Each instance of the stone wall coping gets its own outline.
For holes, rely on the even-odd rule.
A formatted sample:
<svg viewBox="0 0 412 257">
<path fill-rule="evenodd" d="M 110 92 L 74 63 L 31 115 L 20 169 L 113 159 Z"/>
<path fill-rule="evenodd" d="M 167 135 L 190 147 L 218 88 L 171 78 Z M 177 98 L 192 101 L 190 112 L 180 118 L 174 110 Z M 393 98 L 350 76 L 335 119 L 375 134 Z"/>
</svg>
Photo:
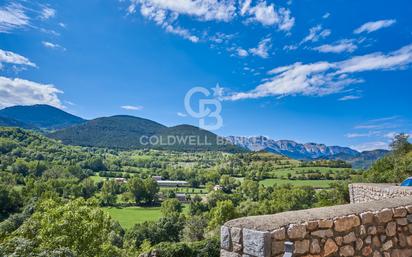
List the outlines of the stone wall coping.
<svg viewBox="0 0 412 257">
<path fill-rule="evenodd" d="M 290 224 L 301 224 L 308 221 L 328 219 L 333 219 L 337 217 L 341 217 L 353 214 L 358 214 L 369 211 L 378 211 L 387 208 L 393 208 L 412 205 L 412 196 L 408 196 L 406 197 L 394 198 L 364 203 L 349 204 L 303 210 L 285 212 L 272 215 L 253 216 L 241 218 L 229 221 L 224 226 L 231 227 L 244 228 L 257 231 L 268 232 Z"/>
<path fill-rule="evenodd" d="M 407 191 L 412 191 L 412 187 L 402 187 L 397 184 L 393 184 L 375 183 L 353 183 L 352 186 L 361 187 L 372 187 L 376 188 L 393 189 L 399 189 Z"/>
</svg>

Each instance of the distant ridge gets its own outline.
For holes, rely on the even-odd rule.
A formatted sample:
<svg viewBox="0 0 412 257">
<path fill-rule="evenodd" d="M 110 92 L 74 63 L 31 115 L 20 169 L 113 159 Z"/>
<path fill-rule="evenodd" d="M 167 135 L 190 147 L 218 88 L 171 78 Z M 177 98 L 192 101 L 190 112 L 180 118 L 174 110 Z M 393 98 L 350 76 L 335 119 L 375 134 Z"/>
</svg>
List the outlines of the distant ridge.
<svg viewBox="0 0 412 257">
<path fill-rule="evenodd" d="M 326 159 L 333 160 L 342 160 L 351 163 L 354 168 L 363 168 L 367 167 L 376 160 L 382 157 L 388 153 L 388 151 L 380 149 L 372 151 L 359 152 L 348 147 L 334 146 L 327 146 L 323 144 L 309 143 L 302 144 L 291 140 L 274 140 L 263 136 L 251 137 L 228 136 L 226 139 L 234 144 L 253 151 L 265 151 L 286 156 L 293 159 L 306 160 Z"/>
<path fill-rule="evenodd" d="M 12 119 L 27 125 L 41 129 L 51 130 L 56 129 L 64 128 L 72 125 L 79 124 L 85 122 L 85 120 L 81 118 L 49 105 L 40 105 L 22 106 L 18 106 L 8 107 L 0 110 L 0 117 Z"/>
</svg>

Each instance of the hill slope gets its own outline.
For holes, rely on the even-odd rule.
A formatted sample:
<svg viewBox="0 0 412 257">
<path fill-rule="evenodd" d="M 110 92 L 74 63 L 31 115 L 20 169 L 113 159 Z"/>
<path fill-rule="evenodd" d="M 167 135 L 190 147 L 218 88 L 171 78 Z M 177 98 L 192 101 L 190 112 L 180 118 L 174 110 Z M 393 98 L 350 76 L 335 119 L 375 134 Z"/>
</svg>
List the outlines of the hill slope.
<svg viewBox="0 0 412 257">
<path fill-rule="evenodd" d="M 170 128 L 156 122 L 150 120 L 132 116 L 119 115 L 116 116 L 100 118 L 89 121 L 83 124 L 77 125 L 50 133 L 48 136 L 52 138 L 61 140 L 64 144 L 125 149 L 141 149 L 148 148 L 187 151 L 194 151 L 217 150 L 236 152 L 245 150 L 241 148 L 231 145 L 218 145 L 218 139 L 217 135 L 190 125 L 181 125 Z"/>
<path fill-rule="evenodd" d="M 68 113 L 57 108 L 47 105 L 33 105 L 31 106 L 18 106 L 8 107 L 0 110 L 0 116 L 18 121 L 28 125 L 42 129 L 56 129 L 68 127 L 75 124 L 79 124 L 85 122 L 85 120 L 81 118 L 74 115 Z"/>
<path fill-rule="evenodd" d="M 3 127 L 15 127 L 27 129 L 34 129 L 36 128 L 32 126 L 16 120 L 9 118 L 4 117 L 0 117 L 0 126 Z"/>
</svg>

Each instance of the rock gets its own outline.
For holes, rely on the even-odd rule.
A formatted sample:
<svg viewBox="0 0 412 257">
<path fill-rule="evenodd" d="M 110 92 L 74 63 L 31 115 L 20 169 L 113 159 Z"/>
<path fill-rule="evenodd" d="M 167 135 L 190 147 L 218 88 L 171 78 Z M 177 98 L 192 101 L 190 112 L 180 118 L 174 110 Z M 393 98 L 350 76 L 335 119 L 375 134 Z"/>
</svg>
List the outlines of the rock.
<svg viewBox="0 0 412 257">
<path fill-rule="evenodd" d="M 389 222 L 392 218 L 393 217 L 393 213 L 392 210 L 386 208 L 380 211 L 375 212 L 375 216 L 376 216 L 378 222 L 381 223 L 385 223 Z"/>
<path fill-rule="evenodd" d="M 382 245 L 382 250 L 385 251 L 386 251 L 392 248 L 393 247 L 393 243 L 392 240 L 390 240 L 386 242 Z"/>
<path fill-rule="evenodd" d="M 232 242 L 239 243 L 241 243 L 242 237 L 242 232 L 241 228 L 232 227 L 230 231 L 231 237 Z"/>
<path fill-rule="evenodd" d="M 350 215 L 348 216 L 337 218 L 334 220 L 335 230 L 338 232 L 343 232 L 351 230 L 351 229 L 360 225 L 360 220 L 358 216 L 354 215 Z"/>
<path fill-rule="evenodd" d="M 396 219 L 397 224 L 401 226 L 405 226 L 409 223 L 408 222 L 407 218 L 400 218 Z"/>
<path fill-rule="evenodd" d="M 347 257 L 352 256 L 354 256 L 355 252 L 354 248 L 350 245 L 346 245 L 342 247 L 341 247 L 339 252 L 341 256 Z"/>
<path fill-rule="evenodd" d="M 343 240 L 344 244 L 349 244 L 356 241 L 356 236 L 354 232 L 352 232 L 348 234 L 343 237 Z"/>
<path fill-rule="evenodd" d="M 306 226 L 304 225 L 293 224 L 289 226 L 287 233 L 290 239 L 302 239 L 307 235 Z"/>
<path fill-rule="evenodd" d="M 402 250 L 398 249 L 394 249 L 396 250 L 392 250 L 391 255 L 391 257 L 411 257 L 412 255 L 412 249 L 404 249 Z"/>
<path fill-rule="evenodd" d="M 395 234 L 396 236 L 397 229 L 396 231 L 397 226 L 396 222 L 392 221 L 393 222 L 389 222 L 386 227 L 386 235 L 390 237 L 394 236 Z"/>
<path fill-rule="evenodd" d="M 410 206 L 406 206 L 406 208 L 409 214 L 412 214 L 412 205 L 408 205 Z"/>
<path fill-rule="evenodd" d="M 241 253 L 243 249 L 243 246 L 241 244 L 237 243 L 233 243 L 232 248 L 234 252 Z"/>
<path fill-rule="evenodd" d="M 412 214 L 408 215 L 407 216 L 408 223 L 412 223 Z"/>
<path fill-rule="evenodd" d="M 367 231 L 369 232 L 366 232 L 370 235 L 374 235 L 377 234 L 377 230 L 376 226 L 371 226 L 369 227 L 368 227 Z"/>
<path fill-rule="evenodd" d="M 406 240 L 408 245 L 411 246 L 412 246 L 412 235 L 408 236 L 407 235 Z"/>
<path fill-rule="evenodd" d="M 372 239 L 372 244 L 374 247 L 379 248 L 381 246 L 381 242 L 378 236 L 376 234 Z"/>
<path fill-rule="evenodd" d="M 367 244 L 371 244 L 372 240 L 371 236 L 369 236 L 365 239 L 365 243 Z"/>
<path fill-rule="evenodd" d="M 305 224 L 307 228 L 307 230 L 312 231 L 317 229 L 318 227 L 318 222 L 316 221 L 307 221 L 309 222 L 305 222 Z"/>
<path fill-rule="evenodd" d="M 367 234 L 365 225 L 361 225 L 359 231 L 360 236 L 365 236 Z"/>
<path fill-rule="evenodd" d="M 294 253 L 297 254 L 304 254 L 308 252 L 310 247 L 310 241 L 308 240 L 304 240 L 300 241 L 295 241 L 294 249 Z"/>
<path fill-rule="evenodd" d="M 337 252 L 338 251 L 338 247 L 335 242 L 331 239 L 328 239 L 325 244 L 324 247 L 324 252 L 323 256 L 329 256 Z"/>
<path fill-rule="evenodd" d="M 230 252 L 223 249 L 221 249 L 220 253 L 220 257 L 241 257 L 240 254 L 234 252 Z"/>
<path fill-rule="evenodd" d="M 221 237 L 220 235 L 221 243 L 221 248 L 230 251 L 231 249 L 231 240 L 230 231 L 229 227 L 225 226 L 222 226 L 221 229 Z"/>
<path fill-rule="evenodd" d="M 369 246 L 367 246 L 363 248 L 362 251 L 362 255 L 365 256 L 369 256 L 372 252 L 373 251 L 371 247 Z"/>
<path fill-rule="evenodd" d="M 378 251 L 374 251 L 373 256 L 374 257 L 382 257 L 381 253 Z"/>
<path fill-rule="evenodd" d="M 404 207 L 400 207 L 393 209 L 394 217 L 398 218 L 401 217 L 405 217 L 407 214 L 408 213 L 406 208 Z"/>
<path fill-rule="evenodd" d="M 332 228 L 333 224 L 333 220 L 319 220 L 318 223 L 319 228 L 323 229 L 328 228 Z"/>
<path fill-rule="evenodd" d="M 399 240 L 399 246 L 403 248 L 407 246 L 407 241 L 406 237 L 404 233 L 400 233 L 398 236 Z"/>
<path fill-rule="evenodd" d="M 355 240 L 357 241 L 356 242 L 355 246 L 356 244 L 356 249 L 357 251 L 361 250 L 364 244 L 363 240 L 359 238 Z"/>
<path fill-rule="evenodd" d="M 258 257 L 266 257 L 270 256 L 271 249 L 270 244 L 271 246 L 271 233 L 267 232 L 256 231 L 248 229 L 243 229 L 242 233 L 243 235 L 243 253 Z"/>
<path fill-rule="evenodd" d="M 272 250 L 272 254 L 271 252 L 272 256 L 274 253 L 275 255 L 281 253 L 285 252 L 284 251 L 284 241 L 272 241 L 272 246 L 271 244 Z"/>
<path fill-rule="evenodd" d="M 322 238 L 333 237 L 333 231 L 330 229 L 326 229 L 324 230 L 319 230 L 312 232 L 311 231 L 311 235 Z"/>
<path fill-rule="evenodd" d="M 313 254 L 317 254 L 321 252 L 320 243 L 319 245 L 319 240 L 317 239 L 313 239 L 310 245 L 310 253 Z"/>
<path fill-rule="evenodd" d="M 339 236 L 335 238 L 335 241 L 338 246 L 341 246 L 343 243 L 343 237 Z"/>
<path fill-rule="evenodd" d="M 281 229 L 277 229 L 271 232 L 272 238 L 276 240 L 285 240 L 286 236 L 286 229 L 284 228 L 279 228 Z"/>
<path fill-rule="evenodd" d="M 360 214 L 361 220 L 362 220 L 362 224 L 369 224 L 373 223 L 374 218 L 374 214 L 371 212 L 364 212 Z"/>
</svg>

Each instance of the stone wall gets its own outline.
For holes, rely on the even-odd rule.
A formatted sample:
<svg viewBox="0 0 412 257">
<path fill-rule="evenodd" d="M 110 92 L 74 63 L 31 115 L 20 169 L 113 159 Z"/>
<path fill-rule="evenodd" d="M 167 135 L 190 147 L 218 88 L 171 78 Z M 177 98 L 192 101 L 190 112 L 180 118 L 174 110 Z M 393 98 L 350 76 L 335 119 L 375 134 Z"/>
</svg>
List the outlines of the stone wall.
<svg viewBox="0 0 412 257">
<path fill-rule="evenodd" d="M 318 257 L 325 256 L 405 257 L 412 256 L 412 197 L 403 197 L 365 203 L 361 203 L 281 213 L 273 215 L 247 217 L 227 222 L 221 229 L 221 257 L 261 257 L 282 256 L 284 252 L 284 242 L 289 241 L 294 243 L 294 256 Z"/>
<path fill-rule="evenodd" d="M 385 199 L 390 198 L 396 198 L 406 196 L 412 196 L 412 187 L 403 187 L 397 186 L 393 184 L 362 184 L 353 184 L 349 185 L 350 199 L 352 203 L 358 203 L 367 202 Z"/>
</svg>

